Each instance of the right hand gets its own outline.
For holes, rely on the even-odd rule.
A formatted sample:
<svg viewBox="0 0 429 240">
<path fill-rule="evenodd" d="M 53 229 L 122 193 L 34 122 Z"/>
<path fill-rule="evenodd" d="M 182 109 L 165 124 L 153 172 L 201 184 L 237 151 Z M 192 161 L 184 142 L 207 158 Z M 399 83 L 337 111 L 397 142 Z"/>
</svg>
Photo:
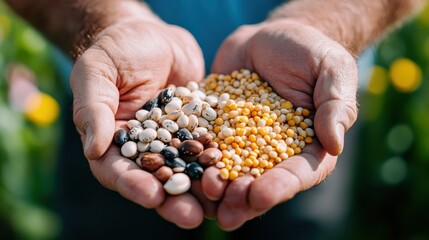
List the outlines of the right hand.
<svg viewBox="0 0 429 240">
<path fill-rule="evenodd" d="M 188 193 L 178 196 L 172 196 L 165 194 L 162 184 L 150 173 L 143 171 L 132 161 L 121 156 L 119 148 L 111 143 L 115 131 L 126 124 L 127 120 L 135 118 L 134 114 L 150 99 L 156 96 L 157 92 L 171 83 L 178 85 L 182 85 L 189 81 L 200 81 L 204 75 L 204 65 L 201 51 L 197 43 L 190 33 L 180 27 L 169 25 L 160 21 L 150 22 L 139 19 L 128 19 L 109 26 L 100 32 L 90 46 L 78 59 L 73 68 L 70 82 L 74 97 L 73 108 L 74 113 L 73 117 L 84 147 L 84 153 L 89 162 L 93 174 L 103 186 L 118 192 L 126 198 L 146 208 L 156 208 L 161 216 L 183 228 L 193 228 L 201 224 L 203 217 L 203 208 L 213 209 L 212 203 L 206 201 L 200 191 L 200 187 L 192 194 Z"/>
</svg>

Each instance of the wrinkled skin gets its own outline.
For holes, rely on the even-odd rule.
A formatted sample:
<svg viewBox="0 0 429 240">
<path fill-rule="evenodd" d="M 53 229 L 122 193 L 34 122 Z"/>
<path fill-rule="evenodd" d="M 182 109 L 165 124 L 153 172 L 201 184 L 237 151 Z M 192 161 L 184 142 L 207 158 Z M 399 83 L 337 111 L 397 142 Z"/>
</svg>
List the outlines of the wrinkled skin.
<svg viewBox="0 0 429 240">
<path fill-rule="evenodd" d="M 217 211 L 217 220 L 220 227 L 226 230 L 232 230 L 237 228 L 247 221 L 264 213 L 276 205 L 292 198 L 299 192 L 310 188 L 318 184 L 331 174 L 335 166 L 338 154 L 342 152 L 344 134 L 355 121 L 357 116 L 356 100 L 357 82 L 357 67 L 353 58 L 343 47 L 314 28 L 294 22 L 285 20 L 241 27 L 224 42 L 218 53 L 213 66 L 213 72 L 227 73 L 244 67 L 255 71 L 273 87 L 282 97 L 291 101 L 294 105 L 308 108 L 315 112 L 314 119 L 314 127 L 318 140 L 306 146 L 300 155 L 294 156 L 279 164 L 256 179 L 249 175 L 241 177 L 229 183 L 217 177 L 219 170 L 213 167 L 207 170 L 203 176 L 202 185 L 203 190 L 209 199 L 221 201 Z"/>
<path fill-rule="evenodd" d="M 315 130 L 319 140 L 306 147 L 301 155 L 290 158 L 256 180 L 250 176 L 244 176 L 230 183 L 220 180 L 217 169 L 213 167 L 206 170 L 202 180 L 193 182 L 191 192 L 178 196 L 170 196 L 164 193 L 161 183 L 151 174 L 141 170 L 135 163 L 121 156 L 117 147 L 111 144 L 114 131 L 125 124 L 144 103 L 156 95 L 158 91 L 170 83 L 182 85 L 191 80 L 200 81 L 204 76 L 202 54 L 193 37 L 184 30 L 170 25 L 144 22 L 136 20 L 111 25 L 98 35 L 93 44 L 77 61 L 71 74 L 71 85 L 74 96 L 74 120 L 83 143 L 85 156 L 89 159 L 89 164 L 94 175 L 103 186 L 118 192 L 126 198 L 146 208 L 156 208 L 161 216 L 183 228 L 194 228 L 201 224 L 204 216 L 217 219 L 220 226 L 226 230 L 236 229 L 248 220 L 260 215 L 276 205 L 289 199 L 299 192 L 317 185 L 327 177 L 335 167 L 337 156 L 342 150 L 344 133 L 356 119 L 356 105 L 355 98 L 357 77 L 355 60 L 341 46 L 313 28 L 290 22 L 267 23 L 240 28 L 228 38 L 219 51 L 213 67 L 213 72 L 229 73 L 233 70 L 245 67 L 258 72 L 262 78 L 267 80 L 278 93 L 295 104 L 315 110 Z"/>
<path fill-rule="evenodd" d="M 127 120 L 134 118 L 134 113 L 141 108 L 146 101 L 156 96 L 159 90 L 164 88 L 171 83 L 182 85 L 191 80 L 200 81 L 204 75 L 204 65 L 201 51 L 194 38 L 186 30 L 163 23 L 152 23 L 136 20 L 114 24 L 108 27 L 99 34 L 93 43 L 76 62 L 71 75 L 71 86 L 74 96 L 74 121 L 83 143 L 85 156 L 89 159 L 89 164 L 93 174 L 103 186 L 118 192 L 126 198 L 146 208 L 156 208 L 161 216 L 183 228 L 193 228 L 201 224 L 203 217 L 203 205 L 206 209 L 205 212 L 214 214 L 211 203 L 205 200 L 198 183 L 192 190 L 199 199 L 188 193 L 178 196 L 170 196 L 164 193 L 163 185 L 151 174 L 142 170 L 133 162 L 121 156 L 118 147 L 111 144 L 113 135 L 116 129 L 125 126 Z"/>
</svg>

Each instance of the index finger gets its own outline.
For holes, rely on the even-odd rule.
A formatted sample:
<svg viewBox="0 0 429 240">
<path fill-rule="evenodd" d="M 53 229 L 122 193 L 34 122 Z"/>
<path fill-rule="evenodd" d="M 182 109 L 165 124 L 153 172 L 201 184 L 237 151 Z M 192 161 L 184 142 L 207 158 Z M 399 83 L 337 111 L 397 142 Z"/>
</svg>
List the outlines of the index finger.
<svg viewBox="0 0 429 240">
<path fill-rule="evenodd" d="M 249 203 L 252 209 L 261 210 L 266 210 L 278 204 L 286 201 L 294 197 L 297 193 L 308 189 L 322 182 L 325 178 L 331 174 L 335 167 L 337 157 L 328 154 L 322 147 L 317 140 L 304 149 L 303 153 L 294 156 L 278 164 L 272 169 L 268 171 L 258 178 L 251 184 L 248 195 Z"/>
<path fill-rule="evenodd" d="M 126 198 L 146 208 L 154 208 L 160 206 L 165 197 L 165 193 L 162 184 L 150 173 L 143 170 L 135 163 L 131 160 L 120 155 L 119 147 L 112 145 L 103 157 L 97 161 L 88 161 L 93 174 L 102 185 L 112 190 L 116 191 Z"/>
</svg>

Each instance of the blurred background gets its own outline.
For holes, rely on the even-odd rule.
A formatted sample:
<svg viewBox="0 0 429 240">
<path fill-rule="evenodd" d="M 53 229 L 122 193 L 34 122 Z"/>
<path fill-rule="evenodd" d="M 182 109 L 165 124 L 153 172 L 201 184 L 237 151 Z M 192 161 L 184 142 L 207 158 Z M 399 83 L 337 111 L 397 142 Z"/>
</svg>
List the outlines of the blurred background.
<svg viewBox="0 0 429 240">
<path fill-rule="evenodd" d="M 429 137 L 429 8 L 426 8 L 420 15 L 390 34 L 370 50 L 374 64 L 364 72 L 359 91 L 360 113 L 356 126 L 359 130 L 350 144 L 354 144 L 353 164 L 352 181 L 347 213 L 347 220 L 338 239 L 429 239 Z M 61 80 L 68 77 L 63 75 L 57 56 L 58 52 L 35 31 L 12 14 L 4 5 L 0 2 L 0 239 L 56 239 L 61 229 L 61 224 L 54 210 L 55 159 L 58 154 L 58 143 L 61 139 L 61 105 L 69 91 L 67 83 Z M 209 227 L 207 235 L 221 237 L 218 231 Z"/>
</svg>

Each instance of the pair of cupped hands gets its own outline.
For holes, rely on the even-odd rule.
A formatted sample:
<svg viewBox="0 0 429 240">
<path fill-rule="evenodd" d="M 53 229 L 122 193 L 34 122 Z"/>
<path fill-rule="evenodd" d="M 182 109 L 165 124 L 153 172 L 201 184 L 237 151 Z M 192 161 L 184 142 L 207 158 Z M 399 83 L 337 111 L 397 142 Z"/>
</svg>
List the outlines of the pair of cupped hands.
<svg viewBox="0 0 429 240">
<path fill-rule="evenodd" d="M 222 180 L 218 175 L 218 169 L 214 167 L 208 168 L 201 179 L 193 182 L 190 192 L 177 196 L 172 196 L 165 193 L 162 185 L 151 173 L 143 171 L 132 160 L 122 157 L 118 148 L 111 143 L 115 131 L 126 123 L 150 99 L 169 84 L 183 85 L 190 81 L 201 81 L 205 75 L 202 53 L 196 41 L 190 33 L 182 28 L 159 21 L 145 21 L 138 19 L 128 19 L 106 27 L 97 35 L 91 45 L 76 61 L 71 76 L 71 86 L 74 98 L 74 121 L 82 141 L 85 155 L 93 174 L 104 187 L 118 192 L 124 197 L 146 208 L 155 208 L 159 215 L 182 228 L 193 228 L 199 226 L 205 217 L 216 220 L 223 230 L 234 230 L 249 220 L 264 213 L 276 205 L 291 199 L 298 193 L 321 183 L 335 168 L 337 157 L 341 152 L 344 144 L 344 134 L 357 118 L 356 100 L 357 80 L 357 67 L 354 59 L 345 48 L 311 26 L 289 20 L 275 20 L 240 27 L 227 38 L 219 49 L 212 68 L 212 72 L 229 73 L 237 69 L 246 68 L 256 72 L 271 85 L 276 92 L 295 105 L 311 109 L 314 115 L 314 127 L 318 140 L 305 147 L 301 154 L 289 158 L 257 178 L 247 175 L 232 181 Z"/>
</svg>

